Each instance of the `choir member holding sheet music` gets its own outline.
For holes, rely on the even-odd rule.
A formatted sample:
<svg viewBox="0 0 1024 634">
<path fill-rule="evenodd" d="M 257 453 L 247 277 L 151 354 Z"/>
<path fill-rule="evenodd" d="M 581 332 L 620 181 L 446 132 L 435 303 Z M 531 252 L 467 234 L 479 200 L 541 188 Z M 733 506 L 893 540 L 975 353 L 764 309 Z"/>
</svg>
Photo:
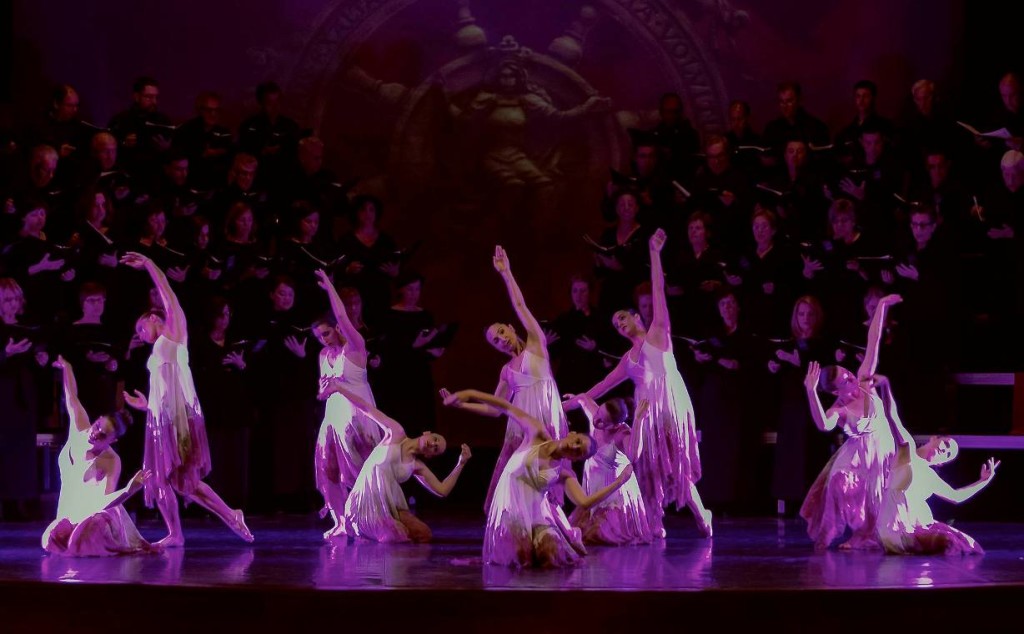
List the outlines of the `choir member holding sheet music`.
<svg viewBox="0 0 1024 634">
<path fill-rule="evenodd" d="M 158 81 L 151 77 L 139 77 L 133 85 L 132 92 L 133 103 L 128 109 L 115 115 L 107 126 L 117 139 L 121 147 L 123 163 L 132 176 L 146 179 L 158 171 L 160 155 L 169 149 L 176 128 L 168 116 L 158 110 L 160 90 Z"/>
</svg>

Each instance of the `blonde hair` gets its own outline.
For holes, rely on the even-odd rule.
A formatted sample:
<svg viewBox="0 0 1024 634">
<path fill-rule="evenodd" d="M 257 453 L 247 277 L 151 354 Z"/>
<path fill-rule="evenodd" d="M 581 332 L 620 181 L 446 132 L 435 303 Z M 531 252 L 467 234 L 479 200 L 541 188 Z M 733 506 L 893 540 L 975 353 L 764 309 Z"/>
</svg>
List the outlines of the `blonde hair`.
<svg viewBox="0 0 1024 634">
<path fill-rule="evenodd" d="M 791 331 L 794 337 L 799 338 L 801 335 L 798 323 L 798 313 L 800 306 L 805 304 L 810 306 L 816 317 L 810 336 L 813 337 L 819 336 L 823 328 L 824 312 L 820 302 L 814 296 L 808 295 L 804 295 L 796 300 L 793 309 L 791 319 Z"/>
<path fill-rule="evenodd" d="M 9 277 L 0 278 L 0 300 L 10 297 L 16 298 L 20 304 L 16 314 L 20 314 L 24 311 L 25 303 L 24 292 L 16 280 Z"/>
</svg>

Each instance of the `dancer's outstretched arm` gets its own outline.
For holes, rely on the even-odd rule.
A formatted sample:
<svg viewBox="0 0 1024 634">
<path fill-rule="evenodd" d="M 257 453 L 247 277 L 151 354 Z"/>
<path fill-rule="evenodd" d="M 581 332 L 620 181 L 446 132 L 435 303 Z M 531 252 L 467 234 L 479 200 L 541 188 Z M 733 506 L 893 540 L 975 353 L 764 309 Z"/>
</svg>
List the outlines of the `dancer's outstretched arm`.
<svg viewBox="0 0 1024 634">
<path fill-rule="evenodd" d="M 320 398 L 326 398 L 332 391 L 342 395 L 352 403 L 354 407 L 377 423 L 385 433 L 389 434 L 393 442 L 406 436 L 404 429 L 399 422 L 385 414 L 358 395 L 345 388 L 339 381 L 334 381 L 328 390 L 323 391 Z"/>
<path fill-rule="evenodd" d="M 835 409 L 826 414 L 817 391 L 820 375 L 820 365 L 813 361 L 809 363 L 807 374 L 805 380 L 805 387 L 811 411 L 812 418 L 817 428 L 821 431 L 828 432 L 834 430 L 839 420 L 840 412 Z"/>
<path fill-rule="evenodd" d="M 544 424 L 534 417 L 505 400 L 478 390 L 463 390 L 453 393 L 449 393 L 445 400 L 445 405 L 459 407 L 459 403 L 474 402 L 479 402 L 495 407 L 514 420 L 520 425 L 524 432 L 533 436 L 546 438 L 547 434 Z"/>
<path fill-rule="evenodd" d="M 503 416 L 504 412 L 500 409 L 484 403 L 451 401 L 450 406 L 472 412 L 482 416 L 495 417 Z M 508 400 L 510 390 L 508 382 L 502 377 L 494 393 L 494 397 L 504 400 Z M 447 390 L 442 388 L 440 392 L 442 399 L 445 401 L 450 394 Z"/>
<path fill-rule="evenodd" d="M 91 426 L 87 413 L 78 398 L 77 389 L 77 382 L 71 364 L 63 356 L 59 356 L 53 364 L 54 367 L 62 371 L 66 408 L 69 414 L 69 439 L 74 432 L 86 432 Z"/>
<path fill-rule="evenodd" d="M 573 398 L 578 398 L 580 406 L 588 420 L 589 426 L 589 433 L 594 436 L 595 430 L 594 421 L 599 407 L 594 399 L 591 398 L 586 394 L 572 396 L 568 395 L 570 399 Z"/>
<path fill-rule="evenodd" d="M 622 357 L 614 369 L 603 379 L 586 392 L 572 397 L 563 402 L 563 410 L 570 411 L 581 406 L 581 400 L 585 397 L 595 400 L 599 398 L 628 378 L 626 370 L 627 356 Z"/>
<path fill-rule="evenodd" d="M 320 288 L 327 293 L 332 311 L 337 322 L 338 327 L 346 341 L 346 352 L 353 355 L 353 360 L 365 368 L 367 355 L 365 339 L 352 323 L 345 307 L 332 282 L 324 270 L 320 269 L 315 272 Z"/>
<path fill-rule="evenodd" d="M 870 324 L 867 341 L 867 347 L 864 359 L 858 371 L 858 379 L 863 381 L 873 376 L 877 370 L 881 340 L 884 332 L 887 312 L 890 307 L 903 301 L 901 296 L 893 294 L 880 299 Z"/>
<path fill-rule="evenodd" d="M 645 399 L 641 399 L 636 405 L 632 426 L 616 435 L 616 441 L 620 448 L 624 451 L 631 462 L 635 462 L 638 456 L 643 453 L 643 434 L 639 433 L 634 434 L 631 430 L 639 428 L 643 421 L 650 413 L 650 402 Z"/>
<path fill-rule="evenodd" d="M 528 308 L 522 293 L 511 271 L 509 260 L 503 248 L 499 245 L 495 247 L 495 253 L 493 259 L 494 268 L 498 271 L 505 283 L 509 296 L 519 320 L 526 330 L 526 347 L 532 353 L 548 358 L 545 334 L 539 323 Z"/>
<path fill-rule="evenodd" d="M 649 240 L 649 246 L 651 266 L 652 306 L 652 322 L 647 332 L 647 341 L 652 345 L 660 350 L 670 350 L 672 346 L 670 321 L 665 292 L 665 281 L 661 258 L 661 253 L 667 238 L 666 233 L 661 229 L 657 229 Z"/>
<path fill-rule="evenodd" d="M 101 510 L 106 510 L 116 506 L 122 504 L 136 493 L 143 488 L 144 483 L 151 477 L 152 473 L 148 470 L 141 470 L 137 472 L 126 486 L 119 490 L 109 490 L 115 486 L 119 477 L 120 469 L 115 473 L 108 474 L 108 493 L 103 497 Z"/>
<path fill-rule="evenodd" d="M 989 484 L 994 476 L 996 470 L 1002 462 L 991 458 L 982 465 L 980 479 L 974 483 L 960 488 L 954 489 L 932 470 L 927 470 L 931 475 L 932 492 L 939 497 L 954 504 L 959 504 L 971 498 Z"/>
<path fill-rule="evenodd" d="M 466 463 L 472 455 L 468 444 L 462 444 L 460 456 L 455 466 L 444 481 L 440 481 L 424 463 L 418 460 L 416 461 L 413 472 L 418 481 L 428 490 L 439 497 L 446 497 L 453 489 Z"/>
<path fill-rule="evenodd" d="M 565 480 L 565 493 L 576 506 L 586 509 L 598 504 L 622 486 L 633 473 L 633 465 L 627 465 L 613 482 L 589 495 L 585 493 L 574 473 L 568 469 L 561 470 Z"/>
<path fill-rule="evenodd" d="M 909 448 L 910 458 L 915 459 L 918 457 L 916 453 L 916 443 L 912 435 L 903 423 L 899 414 L 897 405 L 890 386 L 887 379 L 883 377 L 875 381 L 875 387 L 883 401 L 893 436 L 899 444 Z"/>
<path fill-rule="evenodd" d="M 166 314 L 164 335 L 169 339 L 178 343 L 185 342 L 187 334 L 187 326 L 185 314 L 163 271 L 149 258 L 136 252 L 128 252 L 122 257 L 121 262 L 133 268 L 147 272 L 157 289 Z"/>
</svg>

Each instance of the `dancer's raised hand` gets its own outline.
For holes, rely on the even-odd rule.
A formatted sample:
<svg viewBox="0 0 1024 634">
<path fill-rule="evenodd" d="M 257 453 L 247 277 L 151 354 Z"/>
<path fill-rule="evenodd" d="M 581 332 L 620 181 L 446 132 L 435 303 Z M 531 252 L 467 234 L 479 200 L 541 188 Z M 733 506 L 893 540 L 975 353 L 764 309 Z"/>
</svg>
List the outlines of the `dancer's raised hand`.
<svg viewBox="0 0 1024 634">
<path fill-rule="evenodd" d="M 496 271 L 503 275 L 510 272 L 510 265 L 508 257 L 504 249 L 500 245 L 496 245 L 493 260 L 493 265 Z"/>
<path fill-rule="evenodd" d="M 994 477 L 996 470 L 1001 463 L 994 458 L 989 458 L 981 469 L 981 480 L 986 481 Z"/>
<path fill-rule="evenodd" d="M 808 365 L 808 369 L 804 383 L 807 390 L 810 392 L 816 391 L 819 383 L 820 375 L 821 371 L 819 363 L 812 360 Z"/>
<path fill-rule="evenodd" d="M 661 252 L 667 239 L 666 234 L 663 229 L 658 228 L 651 236 L 649 240 L 649 246 L 652 251 Z"/>
</svg>

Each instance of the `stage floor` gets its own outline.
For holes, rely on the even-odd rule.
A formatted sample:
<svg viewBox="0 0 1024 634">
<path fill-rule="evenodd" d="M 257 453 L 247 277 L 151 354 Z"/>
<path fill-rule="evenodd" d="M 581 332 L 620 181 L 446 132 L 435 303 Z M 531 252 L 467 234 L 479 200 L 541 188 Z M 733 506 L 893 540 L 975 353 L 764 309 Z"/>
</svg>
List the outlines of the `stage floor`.
<svg viewBox="0 0 1024 634">
<path fill-rule="evenodd" d="M 668 517 L 669 538 L 650 546 L 593 548 L 583 564 L 572 569 L 519 571 L 481 564 L 482 516 L 450 514 L 424 515 L 435 532 L 435 543 L 420 545 L 359 543 L 324 544 L 320 536 L 327 524 L 309 517 L 283 516 L 250 519 L 256 542 L 248 546 L 214 520 L 195 519 L 186 521 L 187 546 L 158 555 L 78 559 L 46 555 L 38 544 L 44 524 L 0 524 L 0 614 L 24 613 L 25 623 L 37 623 L 24 612 L 32 605 L 99 594 L 122 606 L 133 599 L 145 603 L 148 596 L 176 597 L 185 604 L 205 594 L 203 610 L 273 601 L 275 597 L 289 597 L 289 602 L 309 603 L 311 612 L 294 617 L 307 625 L 324 618 L 314 606 L 329 598 L 338 607 L 359 596 L 358 606 L 430 604 L 445 613 L 428 621 L 436 625 L 459 614 L 478 624 L 511 605 L 538 606 L 558 614 L 560 604 L 577 606 L 584 621 L 602 613 L 622 618 L 625 625 L 643 623 L 657 604 L 670 611 L 686 606 L 723 606 L 715 621 L 761 623 L 773 613 L 784 622 L 791 607 L 805 614 L 794 623 L 811 626 L 815 609 L 822 608 L 820 618 L 848 625 L 867 615 L 848 606 L 853 597 L 888 595 L 882 604 L 913 609 L 941 608 L 950 611 L 960 602 L 978 618 L 997 618 L 992 606 L 1005 606 L 1008 615 L 1019 611 L 1024 592 L 1024 525 L 987 523 L 956 524 L 981 542 L 988 554 L 978 557 L 902 557 L 873 552 L 813 552 L 801 520 L 718 519 L 713 540 L 701 539 L 688 515 Z M 140 528 L 148 538 L 160 538 L 163 525 L 148 519 Z M 266 622 L 277 613 L 264 607 L 246 616 Z M 55 629 L 74 624 L 66 614 L 52 623 Z M 831 605 L 848 605 L 843 615 L 828 612 Z"/>
</svg>

